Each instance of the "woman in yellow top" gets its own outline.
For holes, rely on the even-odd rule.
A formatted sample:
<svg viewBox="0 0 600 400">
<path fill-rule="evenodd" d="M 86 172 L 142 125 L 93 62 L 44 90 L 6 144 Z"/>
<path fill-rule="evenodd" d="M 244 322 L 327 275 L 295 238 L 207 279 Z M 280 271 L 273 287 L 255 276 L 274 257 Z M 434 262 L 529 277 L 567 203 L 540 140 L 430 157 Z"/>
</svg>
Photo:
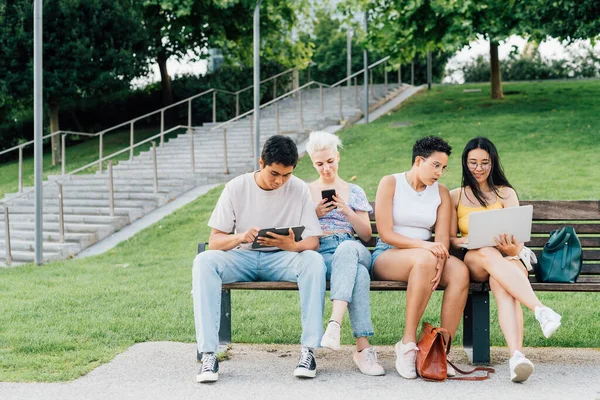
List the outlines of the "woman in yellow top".
<svg viewBox="0 0 600 400">
<path fill-rule="evenodd" d="M 483 282 L 488 280 L 497 303 L 499 324 L 504 335 L 511 355 L 509 362 L 510 377 L 513 382 L 523 382 L 534 372 L 534 365 L 522 354 L 523 334 L 523 315 L 521 304 L 533 311 L 540 324 L 545 337 L 550 337 L 560 325 L 561 316 L 542 304 L 534 292 L 528 279 L 528 271 L 526 265 L 531 263 L 526 259 L 531 253 L 510 234 L 506 233 L 495 239 L 498 246 L 466 251 L 464 261 L 470 272 L 471 280 Z M 495 146 L 488 138 L 478 137 L 468 141 L 462 155 L 462 186 L 449 192 L 456 212 L 452 216 L 451 233 L 451 246 L 456 249 L 468 242 L 468 219 L 471 212 L 519 206 L 519 201 L 516 193 L 506 178 Z M 457 237 L 458 229 L 461 235 Z"/>
</svg>

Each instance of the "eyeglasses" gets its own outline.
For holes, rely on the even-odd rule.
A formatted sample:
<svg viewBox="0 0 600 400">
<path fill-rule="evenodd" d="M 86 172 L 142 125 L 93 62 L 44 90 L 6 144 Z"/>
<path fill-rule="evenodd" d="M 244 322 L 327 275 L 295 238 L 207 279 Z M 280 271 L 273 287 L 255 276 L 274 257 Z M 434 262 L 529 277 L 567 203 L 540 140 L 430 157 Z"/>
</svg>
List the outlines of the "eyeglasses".
<svg viewBox="0 0 600 400">
<path fill-rule="evenodd" d="M 491 168 L 491 164 L 489 161 L 485 161 L 481 163 L 478 163 L 474 161 L 469 161 L 467 164 L 469 169 L 471 170 L 475 170 L 479 167 L 481 167 L 482 170 L 488 170 Z"/>
<path fill-rule="evenodd" d="M 448 167 L 446 166 L 441 166 L 443 165 L 438 162 L 434 161 L 431 162 L 427 160 L 429 159 L 423 158 L 423 160 L 428 162 L 435 170 L 440 170 L 441 168 L 441 173 L 442 175 L 448 172 Z"/>
</svg>

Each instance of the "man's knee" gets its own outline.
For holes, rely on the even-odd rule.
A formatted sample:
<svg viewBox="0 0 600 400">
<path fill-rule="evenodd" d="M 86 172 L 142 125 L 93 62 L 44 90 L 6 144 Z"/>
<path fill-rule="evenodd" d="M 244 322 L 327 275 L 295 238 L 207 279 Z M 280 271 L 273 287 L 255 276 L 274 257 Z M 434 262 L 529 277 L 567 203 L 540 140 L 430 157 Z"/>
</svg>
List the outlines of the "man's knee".
<svg viewBox="0 0 600 400">
<path fill-rule="evenodd" d="M 301 268 L 302 274 L 319 276 L 322 275 L 325 280 L 326 267 L 322 256 L 318 252 L 310 250 L 306 250 L 298 254 L 301 261 Z"/>
<path fill-rule="evenodd" d="M 192 273 L 194 278 L 202 276 L 208 273 L 218 273 L 218 268 L 223 256 L 224 252 L 220 250 L 208 250 L 198 254 L 195 258 L 193 264 Z"/>
</svg>

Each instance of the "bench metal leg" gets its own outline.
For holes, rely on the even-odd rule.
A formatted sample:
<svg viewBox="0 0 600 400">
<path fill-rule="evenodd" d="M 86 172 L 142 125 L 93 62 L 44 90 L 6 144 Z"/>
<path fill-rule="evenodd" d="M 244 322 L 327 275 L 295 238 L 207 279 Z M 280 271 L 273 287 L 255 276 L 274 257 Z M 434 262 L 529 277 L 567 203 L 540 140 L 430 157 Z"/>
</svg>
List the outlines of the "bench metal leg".
<svg viewBox="0 0 600 400">
<path fill-rule="evenodd" d="M 220 318 L 219 341 L 219 345 L 226 345 L 231 343 L 231 297 L 230 290 L 224 289 L 221 294 L 221 309 Z"/>
<path fill-rule="evenodd" d="M 469 294 L 463 316 L 463 346 L 466 353 L 472 364 L 490 364 L 490 324 L 489 295 L 489 291 L 476 291 Z"/>
<path fill-rule="evenodd" d="M 231 301 L 230 290 L 222 290 L 221 297 L 221 310 L 220 317 L 219 340 L 219 351 L 223 351 L 222 347 L 226 347 L 231 341 Z M 200 353 L 197 350 L 197 360 L 200 361 L 201 359 Z"/>
</svg>

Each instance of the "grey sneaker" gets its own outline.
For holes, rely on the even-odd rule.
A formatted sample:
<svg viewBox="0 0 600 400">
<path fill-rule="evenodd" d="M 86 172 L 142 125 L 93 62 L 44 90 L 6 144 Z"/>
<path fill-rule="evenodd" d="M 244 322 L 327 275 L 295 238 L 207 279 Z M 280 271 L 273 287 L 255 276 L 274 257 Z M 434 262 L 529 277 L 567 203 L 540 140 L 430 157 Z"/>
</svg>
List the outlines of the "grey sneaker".
<svg viewBox="0 0 600 400">
<path fill-rule="evenodd" d="M 554 333 L 561 325 L 561 316 L 557 313 L 548 307 L 545 306 L 541 307 L 535 307 L 535 316 L 540 325 L 544 335 L 546 338 L 550 338 Z"/>
<path fill-rule="evenodd" d="M 301 351 L 297 367 L 294 371 L 294 375 L 297 377 L 308 378 L 314 378 L 316 375 L 316 362 L 313 351 L 312 349 L 302 346 Z"/>
<path fill-rule="evenodd" d="M 217 357 L 215 353 L 203 353 L 202 358 L 202 365 L 199 371 L 196 379 L 198 383 L 214 382 L 218 380 L 218 374 L 219 366 Z"/>
<path fill-rule="evenodd" d="M 530 360 L 526 358 L 524 354 L 517 350 L 514 354 L 509 361 L 510 377 L 511 381 L 517 383 L 526 381 L 531 375 L 534 371 L 534 365 Z"/>
<path fill-rule="evenodd" d="M 378 362 L 377 355 L 376 351 L 374 347 L 370 347 L 358 352 L 354 353 L 353 359 L 355 363 L 363 374 L 371 376 L 380 376 L 385 374 L 385 370 L 383 368 Z"/>
<path fill-rule="evenodd" d="M 340 341 L 341 329 L 340 324 L 335 321 L 330 321 L 322 338 L 320 343 L 322 347 L 329 348 L 333 350 L 340 350 Z"/>
</svg>

